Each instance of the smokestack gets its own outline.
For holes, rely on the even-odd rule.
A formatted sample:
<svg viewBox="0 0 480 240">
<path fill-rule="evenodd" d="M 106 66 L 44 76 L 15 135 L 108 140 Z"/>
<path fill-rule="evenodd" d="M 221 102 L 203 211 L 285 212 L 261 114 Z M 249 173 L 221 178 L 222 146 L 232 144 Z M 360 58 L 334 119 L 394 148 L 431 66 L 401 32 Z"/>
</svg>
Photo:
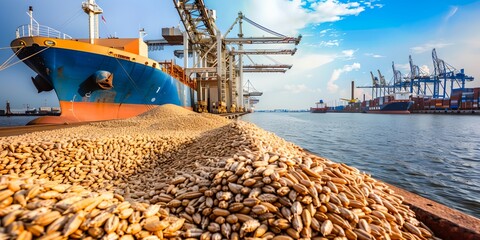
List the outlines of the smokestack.
<svg viewBox="0 0 480 240">
<path fill-rule="evenodd" d="M 354 100 L 354 81 L 352 81 L 351 84 L 351 99 Z"/>
</svg>

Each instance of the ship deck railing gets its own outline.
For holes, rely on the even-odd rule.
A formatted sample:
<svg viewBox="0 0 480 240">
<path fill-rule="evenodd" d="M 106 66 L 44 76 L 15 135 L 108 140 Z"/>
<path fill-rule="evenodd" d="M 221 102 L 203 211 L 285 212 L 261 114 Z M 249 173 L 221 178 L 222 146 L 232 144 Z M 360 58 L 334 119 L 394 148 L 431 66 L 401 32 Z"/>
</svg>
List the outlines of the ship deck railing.
<svg viewBox="0 0 480 240">
<path fill-rule="evenodd" d="M 16 38 L 27 37 L 38 36 L 55 38 L 64 39 L 72 39 L 71 35 L 66 34 L 47 26 L 36 24 L 32 25 L 28 24 L 26 24 L 17 28 L 16 33 Z"/>
<path fill-rule="evenodd" d="M 172 61 L 161 61 L 163 62 L 158 62 L 161 66 L 162 71 L 163 71 L 167 73 L 181 82 L 187 85 L 188 85 L 194 89 L 196 89 L 196 82 L 191 79 L 187 76 L 186 76 L 185 72 L 182 67 L 181 67 L 177 65 Z"/>
</svg>

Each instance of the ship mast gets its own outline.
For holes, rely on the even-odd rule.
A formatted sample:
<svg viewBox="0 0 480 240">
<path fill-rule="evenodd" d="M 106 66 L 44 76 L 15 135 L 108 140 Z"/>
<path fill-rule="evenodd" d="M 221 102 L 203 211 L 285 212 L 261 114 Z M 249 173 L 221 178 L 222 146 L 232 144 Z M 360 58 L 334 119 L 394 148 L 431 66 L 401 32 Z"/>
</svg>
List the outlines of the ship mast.
<svg viewBox="0 0 480 240">
<path fill-rule="evenodd" d="M 83 11 L 89 15 L 89 35 L 90 43 L 94 45 L 94 39 L 98 39 L 99 37 L 98 24 L 98 15 L 102 13 L 103 13 L 103 11 L 95 2 L 95 0 L 88 0 L 82 3 L 82 7 Z"/>
</svg>

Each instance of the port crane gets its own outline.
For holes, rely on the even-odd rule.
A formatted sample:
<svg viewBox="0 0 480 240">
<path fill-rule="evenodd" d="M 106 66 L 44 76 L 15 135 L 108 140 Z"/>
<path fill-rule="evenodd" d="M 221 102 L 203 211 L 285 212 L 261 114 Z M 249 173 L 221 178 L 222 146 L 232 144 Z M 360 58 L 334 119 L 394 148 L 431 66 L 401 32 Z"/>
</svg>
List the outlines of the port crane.
<svg viewBox="0 0 480 240">
<path fill-rule="evenodd" d="M 384 75 L 383 76 L 378 68 L 377 71 L 379 76 L 381 89 L 382 89 L 380 93 L 382 96 L 382 94 L 385 95 L 386 93 L 390 93 L 390 89 L 388 88 L 391 88 L 387 85 Z M 382 92 L 383 89 L 383 94 Z"/>
<path fill-rule="evenodd" d="M 212 111 L 220 113 L 243 110 L 245 99 L 243 95 L 243 72 L 284 72 L 292 67 L 292 65 L 282 64 L 261 64 L 243 65 L 243 56 L 256 55 L 274 55 L 281 54 L 292 55 L 296 53 L 296 48 L 292 49 L 245 49 L 243 45 L 252 44 L 299 44 L 301 37 L 289 37 L 273 31 L 253 21 L 240 12 L 237 18 L 223 36 L 215 24 L 216 18 L 216 12 L 206 7 L 203 0 L 173 0 L 185 30 L 183 34 L 179 29 L 162 29 L 163 40 L 155 40 L 146 43 L 152 49 L 161 49 L 165 43 L 180 45 L 183 43 L 183 49 L 175 52 L 176 56 L 184 58 L 185 77 L 193 79 L 197 83 L 198 107 L 201 111 Z M 264 37 L 245 37 L 243 27 L 244 21 L 272 35 Z M 239 27 L 237 37 L 231 38 L 227 37 L 237 23 Z M 210 107 L 215 105 L 215 109 L 206 109 Z M 231 45 L 238 45 L 237 49 Z M 215 87 L 217 91 L 212 91 Z"/>
<path fill-rule="evenodd" d="M 415 94 L 419 96 L 420 95 L 425 96 L 431 93 L 434 98 L 438 98 L 438 90 L 439 82 L 433 79 L 429 74 L 424 71 L 418 66 L 413 63 L 412 55 L 409 55 L 409 61 L 410 71 L 409 75 L 404 79 L 409 81 L 410 92 Z M 433 91 L 430 87 L 432 83 L 434 88 Z"/>
<path fill-rule="evenodd" d="M 361 86 L 356 88 L 372 88 L 372 96 L 378 96 L 378 89 L 381 95 L 383 90 L 383 95 L 392 93 L 391 88 L 394 94 L 397 91 L 407 91 L 418 96 L 426 96 L 434 98 L 441 98 L 445 99 L 450 97 L 447 86 L 450 84 L 450 94 L 456 86 L 459 89 L 464 90 L 466 82 L 475 80 L 474 78 L 465 74 L 463 69 L 458 70 L 438 57 L 435 48 L 432 51 L 432 59 L 434 68 L 434 72 L 430 74 L 422 70 L 419 66 L 415 65 L 410 54 L 409 59 L 410 72 L 407 77 L 402 77 L 402 73 L 394 67 L 396 63 L 392 62 L 393 78 L 393 83 L 388 85 L 384 82 L 386 81 L 378 69 L 380 80 L 370 72 L 372 80 L 372 86 Z"/>
<path fill-rule="evenodd" d="M 250 80 L 247 80 L 247 81 L 243 87 L 243 95 L 246 100 L 245 102 L 248 106 L 249 111 L 250 110 L 253 110 L 253 105 L 258 103 L 259 101 L 258 97 L 263 95 L 263 92 L 258 91 L 253 85 Z"/>
<path fill-rule="evenodd" d="M 290 37 L 271 30 L 259 24 L 245 16 L 242 12 L 239 12 L 237 17 L 233 23 L 223 36 L 226 45 L 229 50 L 229 56 L 234 58 L 238 57 L 238 69 L 240 82 L 240 86 L 243 81 L 243 73 L 261 72 L 266 73 L 280 72 L 284 73 L 293 66 L 291 65 L 278 63 L 267 55 L 295 55 L 297 48 L 291 48 L 259 49 L 245 48 L 245 45 L 273 44 L 294 45 L 298 45 L 301 40 L 301 34 L 297 37 Z M 246 37 L 244 33 L 244 23 L 248 23 L 254 27 L 267 33 L 272 36 L 254 37 Z M 277 64 L 256 64 L 249 55 L 262 55 L 274 61 Z M 238 30 L 237 37 L 229 37 L 229 35 L 238 24 Z M 248 65 L 243 62 L 244 57 L 247 57 L 253 64 Z M 242 107 L 245 102 L 249 103 L 251 101 L 244 98 L 242 101 Z M 240 88 L 240 96 L 244 97 L 243 88 Z M 237 48 L 234 47 L 235 44 Z"/>
<path fill-rule="evenodd" d="M 356 88 L 371 88 L 372 90 L 372 98 L 383 96 L 390 93 L 390 88 L 394 88 L 394 85 L 387 85 L 384 75 L 382 75 L 381 71 L 377 69 L 378 75 L 378 77 L 374 75 L 372 71 L 370 71 L 370 75 L 372 80 L 372 85 L 370 86 L 359 86 Z"/>
<path fill-rule="evenodd" d="M 434 73 L 433 78 L 443 90 L 442 98 L 449 97 L 446 91 L 447 81 L 450 81 L 450 92 L 452 91 L 455 85 L 462 90 L 465 89 L 465 85 L 466 81 L 473 81 L 474 79 L 473 77 L 465 75 L 464 69 L 460 69 L 459 71 L 455 68 L 441 59 L 437 55 L 435 47 L 432 51 L 432 57 L 434 69 Z"/>
<path fill-rule="evenodd" d="M 410 92 L 418 95 L 429 96 L 433 98 L 449 98 L 450 96 L 447 90 L 448 81 L 450 81 L 450 94 L 455 87 L 464 90 L 466 81 L 474 81 L 473 77 L 465 75 L 464 69 L 458 70 L 441 59 L 437 55 L 435 47 L 432 51 L 432 60 L 434 68 L 434 71 L 431 75 L 421 70 L 418 66 L 414 64 L 411 56 L 409 56 L 410 70 L 409 76 L 407 78 L 410 84 Z"/>
</svg>

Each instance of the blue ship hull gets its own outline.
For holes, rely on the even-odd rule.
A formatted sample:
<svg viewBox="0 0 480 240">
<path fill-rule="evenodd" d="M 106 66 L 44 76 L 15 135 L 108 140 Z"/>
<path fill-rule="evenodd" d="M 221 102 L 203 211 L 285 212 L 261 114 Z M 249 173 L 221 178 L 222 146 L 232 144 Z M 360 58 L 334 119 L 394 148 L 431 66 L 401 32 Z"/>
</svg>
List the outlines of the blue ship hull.
<svg viewBox="0 0 480 240">
<path fill-rule="evenodd" d="M 187 108 L 192 109 L 195 103 L 196 91 L 190 86 L 172 77 L 153 64 L 142 63 L 121 57 L 63 48 L 39 46 L 34 44 L 23 49 L 16 54 L 20 59 L 27 58 L 24 62 L 38 74 L 36 79 L 44 86 L 49 86 L 45 90 L 54 89 L 58 97 L 64 120 L 68 122 L 105 120 L 132 117 L 151 109 L 154 105 L 173 104 Z M 95 74 L 99 71 L 107 72 L 113 75 L 111 81 L 112 87 L 106 89 L 99 86 L 95 81 Z"/>
<path fill-rule="evenodd" d="M 413 101 L 397 101 L 393 102 L 388 102 L 388 103 L 373 107 L 367 107 L 366 110 L 367 113 L 387 113 L 402 114 L 406 114 L 410 113 L 409 110 L 413 103 Z"/>
</svg>

